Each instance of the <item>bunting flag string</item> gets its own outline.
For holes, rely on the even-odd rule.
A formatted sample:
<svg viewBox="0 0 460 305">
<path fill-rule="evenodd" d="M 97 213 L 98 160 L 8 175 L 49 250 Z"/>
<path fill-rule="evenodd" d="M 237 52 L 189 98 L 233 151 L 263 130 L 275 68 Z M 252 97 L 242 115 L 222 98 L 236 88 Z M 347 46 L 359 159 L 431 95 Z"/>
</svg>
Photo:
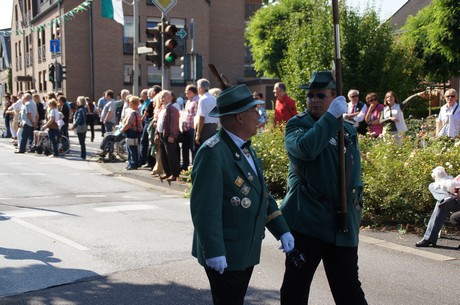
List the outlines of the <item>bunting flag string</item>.
<svg viewBox="0 0 460 305">
<path fill-rule="evenodd" d="M 92 0 L 86 0 L 76 7 L 62 15 L 55 18 L 43 24 L 33 25 L 27 28 L 24 28 L 13 31 L 0 31 L 0 36 L 10 36 L 14 34 L 17 35 L 21 35 L 29 33 L 40 32 L 44 31 L 47 28 L 51 28 L 54 24 L 59 25 L 64 22 L 72 20 L 76 15 L 82 13 L 88 9 L 92 4 Z"/>
</svg>

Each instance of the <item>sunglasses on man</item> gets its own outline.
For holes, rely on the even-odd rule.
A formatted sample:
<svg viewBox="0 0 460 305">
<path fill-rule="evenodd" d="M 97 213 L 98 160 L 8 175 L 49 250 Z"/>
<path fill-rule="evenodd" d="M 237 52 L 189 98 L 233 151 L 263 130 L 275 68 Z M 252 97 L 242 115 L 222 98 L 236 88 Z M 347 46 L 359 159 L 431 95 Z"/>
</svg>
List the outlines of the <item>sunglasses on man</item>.
<svg viewBox="0 0 460 305">
<path fill-rule="evenodd" d="M 315 98 L 315 97 L 319 99 L 323 99 L 328 96 L 330 95 L 323 93 L 316 93 L 316 94 L 309 92 L 311 93 L 307 93 L 307 98 L 310 99 Z"/>
</svg>

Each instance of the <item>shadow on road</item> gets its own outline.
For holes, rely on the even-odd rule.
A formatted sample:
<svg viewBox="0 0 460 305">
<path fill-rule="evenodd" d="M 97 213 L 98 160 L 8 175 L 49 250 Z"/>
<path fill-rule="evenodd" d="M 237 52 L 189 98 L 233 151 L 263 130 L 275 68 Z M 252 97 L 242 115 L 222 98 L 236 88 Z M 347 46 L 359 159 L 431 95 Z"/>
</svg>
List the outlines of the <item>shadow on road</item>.
<svg viewBox="0 0 460 305">
<path fill-rule="evenodd" d="M 154 284 L 148 285 L 114 282 L 105 277 L 88 281 L 75 283 L 10 297 L 0 299 L 0 305 L 46 305 L 50 304 L 57 305 L 144 305 L 212 305 L 210 290 L 198 289 L 172 281 L 166 284 Z M 249 289 L 245 304 L 250 305 L 261 305 L 269 303 L 271 304 L 279 298 L 279 291 Z"/>
</svg>

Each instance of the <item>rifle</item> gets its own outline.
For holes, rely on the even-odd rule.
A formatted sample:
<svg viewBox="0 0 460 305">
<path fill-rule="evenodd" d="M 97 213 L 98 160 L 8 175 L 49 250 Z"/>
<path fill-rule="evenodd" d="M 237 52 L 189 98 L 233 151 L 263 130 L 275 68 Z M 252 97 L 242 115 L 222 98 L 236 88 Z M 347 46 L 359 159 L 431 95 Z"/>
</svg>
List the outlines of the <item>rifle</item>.
<svg viewBox="0 0 460 305">
<path fill-rule="evenodd" d="M 348 216 L 347 218 L 348 210 L 347 205 L 346 182 L 345 174 L 344 133 L 343 118 L 340 116 L 341 124 L 341 128 L 339 129 L 338 136 L 339 143 L 338 147 L 339 159 L 339 182 L 340 204 L 340 209 L 337 213 L 337 223 L 339 232 L 348 232 Z M 342 95 L 342 83 L 341 60 L 340 48 L 339 27 L 339 19 L 338 0 L 333 0 L 332 5 L 333 13 L 335 52 L 334 63 L 335 61 L 336 88 L 337 96 Z"/>
<path fill-rule="evenodd" d="M 230 87 L 231 87 L 228 80 L 225 76 L 224 74 L 219 74 L 216 68 L 213 64 L 208 64 L 209 68 L 210 68 L 211 72 L 215 77 L 219 83 L 220 85 L 220 89 L 224 90 Z"/>
</svg>

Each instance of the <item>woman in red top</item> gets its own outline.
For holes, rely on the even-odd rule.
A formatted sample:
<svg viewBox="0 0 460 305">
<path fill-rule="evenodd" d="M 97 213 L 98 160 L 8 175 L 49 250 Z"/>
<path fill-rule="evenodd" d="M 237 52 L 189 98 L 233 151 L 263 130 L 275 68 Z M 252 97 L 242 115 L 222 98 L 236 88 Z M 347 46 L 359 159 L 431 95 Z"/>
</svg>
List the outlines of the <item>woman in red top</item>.
<svg viewBox="0 0 460 305">
<path fill-rule="evenodd" d="M 370 93 L 366 95 L 366 101 L 369 105 L 368 110 L 365 117 L 365 120 L 369 127 L 370 135 L 374 137 L 378 137 L 382 134 L 383 130 L 383 126 L 380 122 L 379 117 L 380 117 L 380 113 L 384 108 L 384 106 L 378 102 L 376 93 Z"/>
</svg>

